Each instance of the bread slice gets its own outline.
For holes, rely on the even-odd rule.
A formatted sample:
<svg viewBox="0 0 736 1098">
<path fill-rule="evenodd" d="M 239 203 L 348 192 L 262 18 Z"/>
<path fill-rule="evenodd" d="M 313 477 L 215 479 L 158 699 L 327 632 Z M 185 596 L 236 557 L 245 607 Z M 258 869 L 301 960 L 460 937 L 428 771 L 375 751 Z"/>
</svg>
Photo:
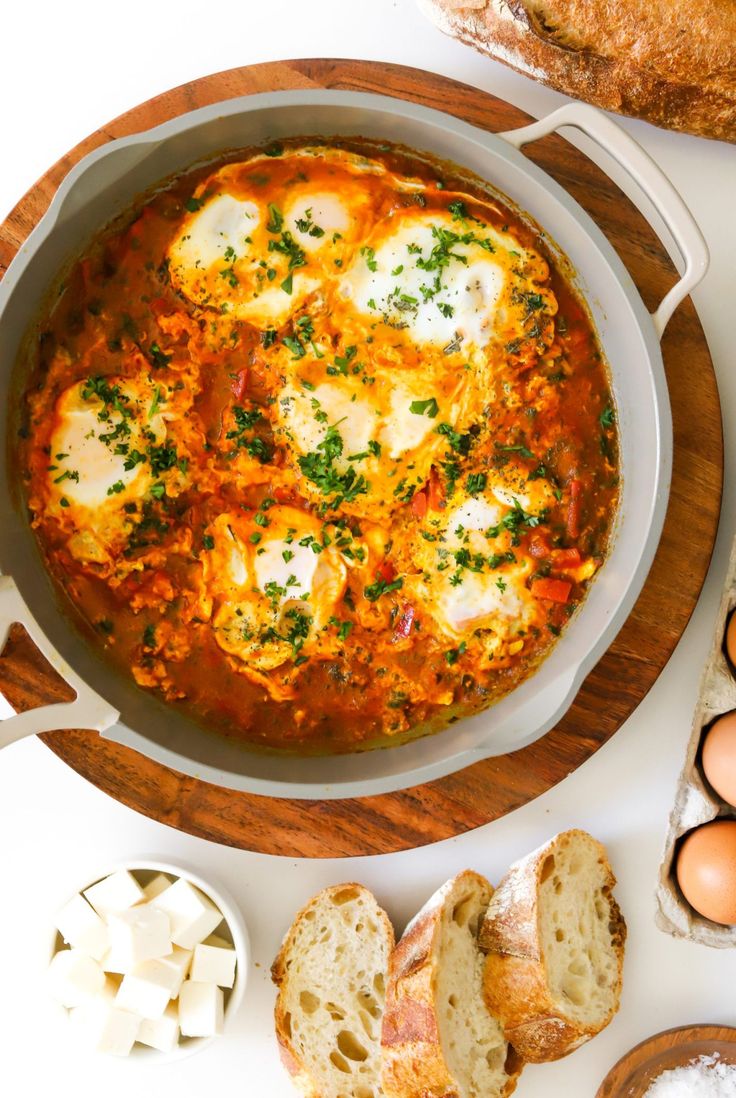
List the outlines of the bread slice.
<svg viewBox="0 0 736 1098">
<path fill-rule="evenodd" d="M 309 1098 L 380 1098 L 380 1030 L 389 957 L 395 941 L 392 925 L 370 891 L 358 884 L 348 883 L 324 889 L 298 913 L 272 966 L 272 977 L 279 989 L 275 1010 L 275 1027 L 281 1058 L 298 1090 Z"/>
<path fill-rule="evenodd" d="M 542 1062 L 561 1058 L 606 1027 L 619 1007 L 626 926 L 612 892 L 615 881 L 604 847 L 583 830 L 572 830 L 560 834 L 510 868 L 491 901 L 480 934 L 480 947 L 487 952 L 484 986 L 487 1007 L 502 1021 L 506 1038 L 526 1062 Z"/>
<path fill-rule="evenodd" d="M 503 1036 L 501 1025 L 487 1010 L 482 997 L 483 957 L 478 949 L 478 931 L 493 890 L 486 879 L 468 869 L 446 883 L 410 923 L 391 957 L 381 1038 L 383 1058 L 383 1087 L 386 1098 L 504 1098 L 513 1091 L 520 1069 Z"/>
</svg>

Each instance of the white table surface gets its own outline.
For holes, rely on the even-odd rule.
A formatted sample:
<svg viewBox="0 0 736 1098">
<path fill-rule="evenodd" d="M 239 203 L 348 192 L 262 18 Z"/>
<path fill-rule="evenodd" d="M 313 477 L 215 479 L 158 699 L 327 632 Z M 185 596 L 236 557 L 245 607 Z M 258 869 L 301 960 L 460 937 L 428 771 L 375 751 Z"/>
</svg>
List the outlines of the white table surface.
<svg viewBox="0 0 736 1098">
<path fill-rule="evenodd" d="M 607 844 L 619 881 L 618 896 L 629 926 L 622 1008 L 606 1032 L 561 1063 L 528 1068 L 518 1087 L 519 1098 L 591 1098 L 608 1069 L 629 1047 L 661 1028 L 693 1022 L 736 1024 L 735 955 L 673 940 L 654 928 L 653 892 L 663 838 L 736 521 L 731 470 L 735 443 L 736 381 L 732 349 L 736 243 L 736 149 L 626 120 L 622 124 L 645 146 L 674 181 L 698 219 L 712 250 L 712 269 L 694 296 L 715 361 L 725 415 L 726 479 L 722 522 L 713 563 L 699 606 L 668 667 L 650 694 L 616 736 L 577 772 L 541 798 L 504 818 L 465 836 L 412 852 L 346 861 L 277 859 L 222 847 L 187 836 L 135 814 L 89 785 L 34 739 L 3 752 L 0 769 L 0 1093 L 25 1098 L 47 1093 L 60 1098 L 129 1098 L 130 1093 L 185 1098 L 234 1090 L 251 1098 L 287 1098 L 292 1089 L 278 1062 L 271 1024 L 273 997 L 268 969 L 293 913 L 321 886 L 346 879 L 360 880 L 373 889 L 399 928 L 443 879 L 470 865 L 497 881 L 508 864 L 566 826 L 583 826 Z M 421 17 L 411 0 L 220 0 L 215 6 L 189 0 L 118 0 L 104 4 L 38 1 L 3 5 L 0 28 L 3 37 L 0 114 L 0 219 L 49 165 L 95 128 L 128 108 L 170 87 L 216 70 L 259 61 L 302 56 L 363 57 L 427 68 L 494 92 L 539 117 L 565 99 L 444 37 Z M 121 857 L 152 852 L 187 861 L 225 882 L 240 903 L 251 930 L 254 963 L 243 1007 L 227 1035 L 193 1059 L 145 1071 L 130 1062 L 77 1060 L 45 999 L 42 981 L 49 927 L 58 901 L 96 869 Z"/>
</svg>

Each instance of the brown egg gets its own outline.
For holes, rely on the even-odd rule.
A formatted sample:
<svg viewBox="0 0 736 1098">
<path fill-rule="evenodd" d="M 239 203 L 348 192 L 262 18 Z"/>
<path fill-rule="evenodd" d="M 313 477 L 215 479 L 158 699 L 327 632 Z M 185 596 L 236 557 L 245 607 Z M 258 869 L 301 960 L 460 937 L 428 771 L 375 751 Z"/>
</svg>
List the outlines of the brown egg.
<svg viewBox="0 0 736 1098">
<path fill-rule="evenodd" d="M 678 883 L 685 898 L 694 909 L 706 918 L 714 922 L 726 925 L 736 924 L 736 820 L 718 820 L 691 831 L 684 840 L 677 859 L 676 871 Z"/>
<path fill-rule="evenodd" d="M 736 611 L 732 613 L 727 626 L 726 635 L 726 651 L 729 659 L 733 667 L 736 667 Z"/>
<path fill-rule="evenodd" d="M 717 719 L 705 736 L 702 751 L 702 767 L 707 780 L 719 796 L 731 805 L 736 806 L 736 710 Z"/>
</svg>

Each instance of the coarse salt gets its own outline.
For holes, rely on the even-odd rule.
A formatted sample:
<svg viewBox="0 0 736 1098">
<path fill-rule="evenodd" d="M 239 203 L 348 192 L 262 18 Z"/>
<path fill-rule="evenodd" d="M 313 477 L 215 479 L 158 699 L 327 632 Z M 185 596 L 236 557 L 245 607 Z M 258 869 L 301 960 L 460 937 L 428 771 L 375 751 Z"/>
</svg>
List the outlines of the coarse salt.
<svg viewBox="0 0 736 1098">
<path fill-rule="evenodd" d="M 645 1093 L 644 1098 L 736 1098 L 736 1065 L 722 1062 L 718 1053 L 711 1056 L 702 1055 L 698 1058 L 681 1067 L 664 1071 L 654 1080 Z"/>
</svg>

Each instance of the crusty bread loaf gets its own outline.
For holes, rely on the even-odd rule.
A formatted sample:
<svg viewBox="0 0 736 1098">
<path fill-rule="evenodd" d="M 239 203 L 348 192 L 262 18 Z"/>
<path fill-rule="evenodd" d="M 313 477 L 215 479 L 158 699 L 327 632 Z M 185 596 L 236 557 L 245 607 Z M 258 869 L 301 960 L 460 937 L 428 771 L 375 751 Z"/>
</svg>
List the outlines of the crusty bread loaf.
<svg viewBox="0 0 736 1098">
<path fill-rule="evenodd" d="M 381 1040 L 383 1055 L 383 1087 L 386 1098 L 503 1098 L 514 1090 L 520 1066 L 513 1054 L 509 1063 L 509 1050 L 498 1021 L 486 1010 L 482 994 L 483 958 L 478 949 L 478 930 L 493 889 L 482 876 L 467 870 L 445 884 L 410 923 L 391 957 Z"/>
<path fill-rule="evenodd" d="M 394 944 L 393 928 L 372 894 L 360 884 L 348 883 L 324 889 L 296 916 L 272 967 L 272 976 L 279 989 L 275 1011 L 275 1026 L 281 1057 L 296 1087 L 309 1098 L 380 1098 L 380 1029 L 389 956 Z"/>
<path fill-rule="evenodd" d="M 616 883 L 603 846 L 582 830 L 564 832 L 512 866 L 494 894 L 480 933 L 480 947 L 487 952 L 484 991 L 489 1009 L 502 1021 L 505 1037 L 525 1061 L 538 1062 L 559 1059 L 602 1030 L 613 1017 L 619 1005 L 626 926 L 611 890 Z"/>
<path fill-rule="evenodd" d="M 421 9 L 443 30 L 521 72 L 570 95 L 609 110 L 642 118 L 661 126 L 736 142 L 736 3 L 732 0 L 619 0 L 614 5 L 608 0 L 418 0 Z"/>
</svg>

